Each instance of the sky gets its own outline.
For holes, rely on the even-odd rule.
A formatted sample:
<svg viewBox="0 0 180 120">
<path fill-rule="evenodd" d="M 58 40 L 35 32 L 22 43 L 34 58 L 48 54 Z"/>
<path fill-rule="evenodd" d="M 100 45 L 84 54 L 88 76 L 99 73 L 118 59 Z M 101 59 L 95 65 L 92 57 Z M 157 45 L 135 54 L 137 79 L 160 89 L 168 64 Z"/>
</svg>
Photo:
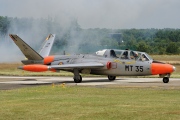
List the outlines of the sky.
<svg viewBox="0 0 180 120">
<path fill-rule="evenodd" d="M 161 29 L 164 28 L 180 28 L 180 14 L 179 16 L 180 8 L 180 0 L 0 0 L 0 16 L 17 17 L 21 18 L 25 17 L 30 18 L 46 18 L 50 17 L 54 19 L 58 19 L 59 21 L 63 23 L 71 19 L 77 19 L 78 23 L 80 27 L 85 29 L 90 28 L 97 28 L 120 29 L 125 29 L 138 28 L 136 29 L 157 28 Z"/>
</svg>

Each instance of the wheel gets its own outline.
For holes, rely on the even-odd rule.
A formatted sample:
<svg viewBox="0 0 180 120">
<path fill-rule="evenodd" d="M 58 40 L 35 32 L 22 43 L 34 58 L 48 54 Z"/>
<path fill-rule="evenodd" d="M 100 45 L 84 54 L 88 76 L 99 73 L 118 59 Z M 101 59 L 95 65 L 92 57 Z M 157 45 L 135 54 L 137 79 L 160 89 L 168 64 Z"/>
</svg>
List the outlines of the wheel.
<svg viewBox="0 0 180 120">
<path fill-rule="evenodd" d="M 74 77 L 74 82 L 77 83 L 81 83 L 82 82 L 82 78 L 80 74 L 79 76 Z"/>
<path fill-rule="evenodd" d="M 111 82 L 112 81 L 116 79 L 116 76 L 109 76 L 108 74 L 108 78 Z"/>
<path fill-rule="evenodd" d="M 168 77 L 164 77 L 163 80 L 164 83 L 168 83 L 169 82 L 169 78 Z"/>
</svg>

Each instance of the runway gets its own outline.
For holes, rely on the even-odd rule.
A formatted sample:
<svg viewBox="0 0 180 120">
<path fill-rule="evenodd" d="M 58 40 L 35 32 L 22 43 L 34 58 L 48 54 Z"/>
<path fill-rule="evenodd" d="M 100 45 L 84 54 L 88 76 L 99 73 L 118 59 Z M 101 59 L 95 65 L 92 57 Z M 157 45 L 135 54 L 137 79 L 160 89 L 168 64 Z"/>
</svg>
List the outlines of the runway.
<svg viewBox="0 0 180 120">
<path fill-rule="evenodd" d="M 82 83 L 74 83 L 73 78 L 71 77 L 24 77 L 6 76 L 0 76 L 0 90 L 4 90 L 13 89 L 24 87 L 28 87 L 40 85 L 50 84 L 54 83 L 55 84 L 59 84 L 66 83 L 64 84 L 68 85 L 91 86 L 105 86 L 109 85 L 113 86 L 136 87 L 154 87 L 173 88 L 180 88 L 180 79 L 178 78 L 170 78 L 170 82 L 168 83 L 164 83 L 162 82 L 162 78 L 133 78 L 119 77 L 114 81 L 110 81 L 105 77 L 83 77 L 83 79 Z"/>
</svg>

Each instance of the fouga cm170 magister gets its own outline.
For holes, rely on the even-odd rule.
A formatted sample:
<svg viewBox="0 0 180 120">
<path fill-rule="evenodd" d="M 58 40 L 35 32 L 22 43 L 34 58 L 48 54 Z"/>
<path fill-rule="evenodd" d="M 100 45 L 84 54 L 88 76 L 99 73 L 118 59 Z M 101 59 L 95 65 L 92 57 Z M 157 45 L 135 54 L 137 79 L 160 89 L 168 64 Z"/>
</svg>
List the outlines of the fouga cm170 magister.
<svg viewBox="0 0 180 120">
<path fill-rule="evenodd" d="M 168 83 L 171 73 L 175 71 L 175 67 L 172 65 L 153 60 L 148 54 L 144 52 L 127 50 L 107 49 L 97 51 L 95 54 L 88 54 L 66 55 L 49 55 L 50 52 L 55 38 L 55 34 L 50 34 L 46 39 L 43 46 L 38 54 L 38 52 L 37 52 L 32 48 L 17 35 L 13 34 L 9 35 L 25 56 L 28 60 L 22 60 L 23 66 L 17 67 L 20 69 L 33 72 L 40 72 L 51 71 L 55 72 L 64 71 L 72 72 L 74 75 L 74 83 L 78 83 L 82 82 L 82 78 L 81 74 L 106 75 L 110 81 L 116 80 L 116 76 L 139 76 L 154 75 L 158 75 L 163 78 L 163 83 Z"/>
</svg>

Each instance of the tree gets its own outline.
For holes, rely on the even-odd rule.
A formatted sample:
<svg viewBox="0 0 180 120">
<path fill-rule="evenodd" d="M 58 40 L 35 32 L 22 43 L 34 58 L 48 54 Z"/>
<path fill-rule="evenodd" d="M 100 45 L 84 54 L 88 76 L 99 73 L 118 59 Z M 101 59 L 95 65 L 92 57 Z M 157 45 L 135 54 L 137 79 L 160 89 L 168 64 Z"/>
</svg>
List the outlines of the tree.
<svg viewBox="0 0 180 120">
<path fill-rule="evenodd" d="M 139 51 L 148 52 L 149 48 L 149 47 L 144 41 L 140 41 L 137 45 L 137 50 Z"/>
<path fill-rule="evenodd" d="M 177 44 L 178 43 L 172 42 L 169 44 L 168 45 L 166 51 L 167 53 L 172 54 L 178 54 L 179 52 L 179 48 Z"/>
<path fill-rule="evenodd" d="M 8 18 L 6 17 L 0 16 L 0 34 L 4 36 L 6 36 L 8 34 L 9 26 L 10 26 L 10 22 Z"/>
</svg>

